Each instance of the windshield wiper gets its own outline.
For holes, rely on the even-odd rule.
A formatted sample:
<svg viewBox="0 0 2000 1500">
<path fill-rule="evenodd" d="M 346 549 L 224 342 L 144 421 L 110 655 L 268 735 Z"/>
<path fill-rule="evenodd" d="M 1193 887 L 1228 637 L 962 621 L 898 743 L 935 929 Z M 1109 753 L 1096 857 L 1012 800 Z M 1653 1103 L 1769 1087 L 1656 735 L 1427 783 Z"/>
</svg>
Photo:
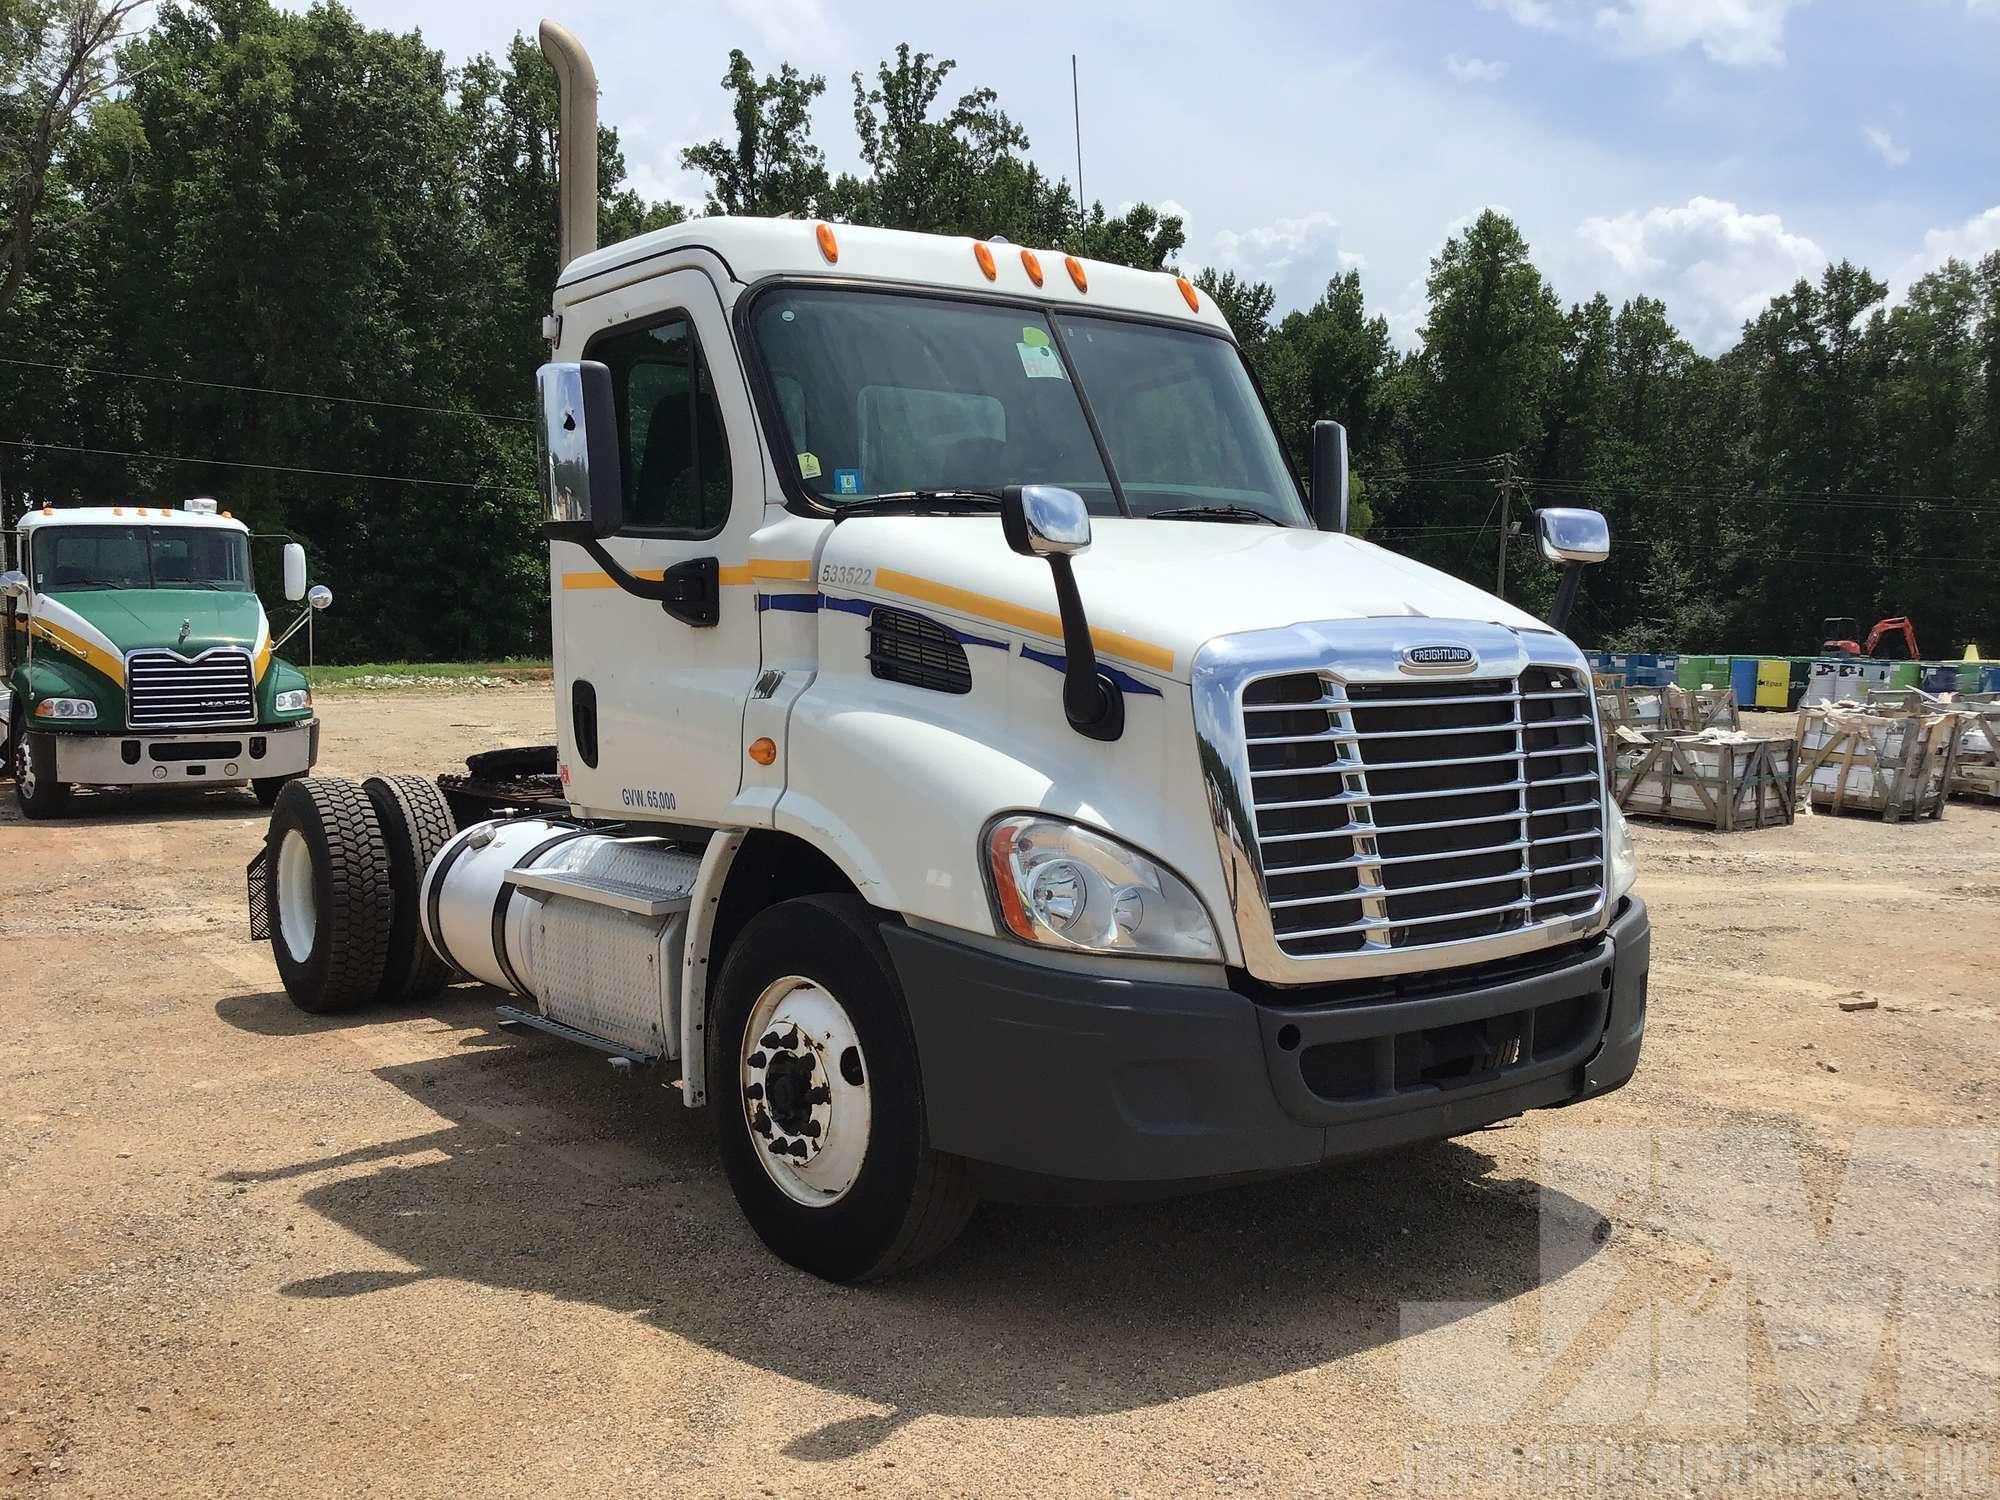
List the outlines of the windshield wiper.
<svg viewBox="0 0 2000 1500">
<path fill-rule="evenodd" d="M 52 583 L 46 586 L 45 592 L 61 592 L 82 589 L 106 588 L 117 589 L 140 587 L 126 580 L 89 578 Z"/>
<path fill-rule="evenodd" d="M 883 514 L 974 513 L 998 508 L 1002 502 L 1002 496 L 994 491 L 978 489 L 942 488 L 891 492 L 835 507 L 835 521 L 859 514 Z"/>
<path fill-rule="evenodd" d="M 1254 523 L 1280 526 L 1284 524 L 1275 518 L 1249 507 L 1232 504 L 1201 505 L 1172 508 L 1146 513 L 1143 519 L 1187 519 L 1210 520 L 1238 523 Z"/>
</svg>

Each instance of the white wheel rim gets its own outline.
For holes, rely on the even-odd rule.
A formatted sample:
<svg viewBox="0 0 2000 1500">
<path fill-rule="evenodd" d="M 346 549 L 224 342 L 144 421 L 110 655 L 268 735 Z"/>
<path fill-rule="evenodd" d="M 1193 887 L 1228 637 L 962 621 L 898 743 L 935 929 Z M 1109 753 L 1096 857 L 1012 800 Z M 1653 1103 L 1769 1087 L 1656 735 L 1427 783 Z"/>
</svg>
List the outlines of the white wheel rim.
<svg viewBox="0 0 2000 1500">
<path fill-rule="evenodd" d="M 868 1146 L 872 1117 L 871 1076 L 851 1018 L 838 1001 L 818 982 L 789 975 L 768 985 L 753 1008 L 739 1047 L 741 1098 L 753 1151 L 773 1183 L 793 1201 L 810 1208 L 829 1207 L 846 1195 L 859 1175 Z"/>
<path fill-rule="evenodd" d="M 309 959 L 316 933 L 317 921 L 311 854 L 303 835 L 296 829 L 287 831 L 279 850 L 277 876 L 277 898 L 280 935 L 292 959 L 301 964 Z"/>
<path fill-rule="evenodd" d="M 38 788 L 33 768 L 33 760 L 29 752 L 24 732 L 16 747 L 16 779 L 23 796 L 32 801 Z"/>
</svg>

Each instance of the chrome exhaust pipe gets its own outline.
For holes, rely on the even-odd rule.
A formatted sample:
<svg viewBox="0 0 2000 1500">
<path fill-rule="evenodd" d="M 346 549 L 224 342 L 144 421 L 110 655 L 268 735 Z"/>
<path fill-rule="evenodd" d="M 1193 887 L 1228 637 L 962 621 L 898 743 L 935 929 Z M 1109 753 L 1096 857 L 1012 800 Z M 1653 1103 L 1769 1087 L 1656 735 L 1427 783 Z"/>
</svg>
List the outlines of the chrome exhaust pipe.
<svg viewBox="0 0 2000 1500">
<path fill-rule="evenodd" d="M 559 269 L 597 248 L 597 177 L 598 81 L 587 51 L 566 27 L 545 18 L 539 25 L 539 47 L 557 75 L 560 101 L 558 183 L 561 239 Z"/>
</svg>

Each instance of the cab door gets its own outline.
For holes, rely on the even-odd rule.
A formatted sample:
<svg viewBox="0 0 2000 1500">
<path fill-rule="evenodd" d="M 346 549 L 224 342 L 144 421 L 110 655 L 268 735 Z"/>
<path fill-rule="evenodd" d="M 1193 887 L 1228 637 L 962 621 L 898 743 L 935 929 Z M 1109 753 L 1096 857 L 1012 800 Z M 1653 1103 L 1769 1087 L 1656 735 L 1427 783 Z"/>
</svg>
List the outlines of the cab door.
<svg viewBox="0 0 2000 1500">
<path fill-rule="evenodd" d="M 715 287 L 701 270 L 677 270 L 573 307 L 564 316 L 592 327 L 577 357 L 607 364 L 615 391 L 624 515 L 622 529 L 602 544 L 623 568 L 644 579 L 668 579 L 679 598 L 666 605 L 622 590 L 581 546 L 561 541 L 551 546 L 560 770 L 576 810 L 590 815 L 720 823 L 740 784 L 742 709 L 759 670 L 759 633 L 746 551 L 763 513 L 762 465 L 750 400 Z"/>
</svg>

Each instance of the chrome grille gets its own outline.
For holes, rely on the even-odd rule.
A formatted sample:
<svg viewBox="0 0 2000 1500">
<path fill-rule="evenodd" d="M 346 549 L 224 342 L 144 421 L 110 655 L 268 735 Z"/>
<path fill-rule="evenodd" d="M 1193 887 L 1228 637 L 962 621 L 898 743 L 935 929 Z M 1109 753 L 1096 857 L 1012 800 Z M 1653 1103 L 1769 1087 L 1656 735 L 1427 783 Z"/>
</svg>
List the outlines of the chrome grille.
<svg viewBox="0 0 2000 1500">
<path fill-rule="evenodd" d="M 1517 676 L 1449 681 L 1336 682 L 1310 670 L 1275 674 L 1247 682 L 1241 700 L 1254 837 L 1278 952 L 1293 960 L 1333 959 L 1370 950 L 1434 947 L 1550 926 L 1598 910 L 1604 893 L 1601 769 L 1588 684 L 1576 670 L 1530 665 Z"/>
<path fill-rule="evenodd" d="M 191 660 L 165 649 L 134 651 L 126 657 L 126 687 L 128 698 L 128 727 L 133 729 L 244 725 L 255 722 L 254 685 L 250 655 L 237 648 L 217 648 Z"/>
</svg>

